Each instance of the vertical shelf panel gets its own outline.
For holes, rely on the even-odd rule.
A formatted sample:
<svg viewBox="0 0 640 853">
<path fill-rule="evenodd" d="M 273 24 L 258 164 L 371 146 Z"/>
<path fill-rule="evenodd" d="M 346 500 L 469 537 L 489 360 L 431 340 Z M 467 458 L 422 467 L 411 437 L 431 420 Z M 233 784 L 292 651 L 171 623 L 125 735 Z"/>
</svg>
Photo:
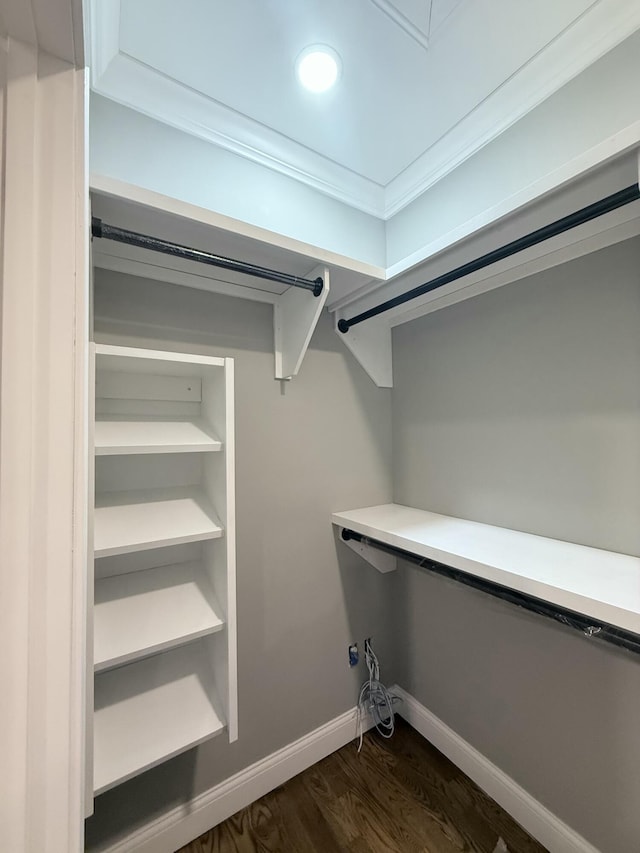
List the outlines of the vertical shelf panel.
<svg viewBox="0 0 640 853">
<path fill-rule="evenodd" d="M 234 363 L 232 359 L 225 359 L 225 373 L 224 382 L 220 375 L 210 375 L 203 383 L 202 412 L 224 444 L 224 454 L 207 457 L 205 465 L 205 489 L 209 498 L 224 521 L 226 533 L 224 539 L 205 543 L 203 550 L 205 557 L 205 566 L 218 599 L 223 605 L 226 624 L 225 643 L 216 643 L 214 650 L 216 671 L 224 672 L 225 689 L 221 696 L 226 715 L 230 742 L 236 741 L 238 734 L 237 685 L 236 569 L 235 506 Z"/>
</svg>

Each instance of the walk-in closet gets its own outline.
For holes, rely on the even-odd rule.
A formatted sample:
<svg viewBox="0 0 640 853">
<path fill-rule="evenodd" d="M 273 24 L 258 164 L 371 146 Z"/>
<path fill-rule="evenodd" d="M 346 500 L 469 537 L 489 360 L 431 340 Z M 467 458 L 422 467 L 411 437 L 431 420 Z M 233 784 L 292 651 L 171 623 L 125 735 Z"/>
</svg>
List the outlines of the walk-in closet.
<svg viewBox="0 0 640 853">
<path fill-rule="evenodd" d="M 640 109 L 640 6 L 631 0 L 514 3 L 510 0 L 361 0 L 351 2 L 110 0 L 0 0 L 2 262 L 0 302 L 0 634 L 4 650 L 2 720 L 5 778 L 0 793 L 0 849 L 13 853 L 389 853 L 631 853 L 640 847 L 640 749 L 634 715 L 640 701 Z"/>
</svg>

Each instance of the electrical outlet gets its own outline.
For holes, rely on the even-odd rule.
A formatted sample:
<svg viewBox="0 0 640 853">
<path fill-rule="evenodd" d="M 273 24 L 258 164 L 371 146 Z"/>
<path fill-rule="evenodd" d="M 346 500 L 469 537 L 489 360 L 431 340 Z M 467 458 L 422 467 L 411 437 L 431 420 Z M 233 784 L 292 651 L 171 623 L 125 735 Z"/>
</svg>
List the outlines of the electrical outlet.
<svg viewBox="0 0 640 853">
<path fill-rule="evenodd" d="M 359 661 L 359 652 L 357 643 L 349 645 L 348 652 L 349 666 L 353 667 L 357 665 Z"/>
</svg>

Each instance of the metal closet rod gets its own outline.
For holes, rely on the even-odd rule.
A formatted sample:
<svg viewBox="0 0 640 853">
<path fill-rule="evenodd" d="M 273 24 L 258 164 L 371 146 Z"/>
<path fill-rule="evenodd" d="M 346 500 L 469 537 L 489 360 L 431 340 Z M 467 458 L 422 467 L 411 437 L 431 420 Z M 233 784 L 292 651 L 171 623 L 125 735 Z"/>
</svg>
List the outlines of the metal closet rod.
<svg viewBox="0 0 640 853">
<path fill-rule="evenodd" d="M 477 258 L 408 291 L 382 303 L 349 319 L 340 319 L 337 328 L 345 334 L 351 327 L 363 322 L 477 271 L 603 215 L 635 201 L 640 198 L 640 189 L 637 183 L 585 207 Z"/>
<path fill-rule="evenodd" d="M 189 260 L 214 266 L 311 291 L 315 297 L 320 296 L 324 286 L 323 279 L 319 277 L 313 280 L 259 266 L 254 264 L 217 255 L 164 240 L 152 237 L 104 223 L 100 218 L 92 217 L 92 237 L 107 239 Z"/>
<path fill-rule="evenodd" d="M 629 651 L 640 654 L 640 635 L 599 621 L 595 622 L 584 615 L 555 605 L 532 596 L 527 595 L 467 573 L 364 536 L 349 529 L 344 528 L 341 535 L 344 541 L 354 540 L 413 564 L 423 569 L 448 578 L 519 607 L 548 618 L 581 632 L 588 638 L 596 638 L 623 648 Z"/>
</svg>

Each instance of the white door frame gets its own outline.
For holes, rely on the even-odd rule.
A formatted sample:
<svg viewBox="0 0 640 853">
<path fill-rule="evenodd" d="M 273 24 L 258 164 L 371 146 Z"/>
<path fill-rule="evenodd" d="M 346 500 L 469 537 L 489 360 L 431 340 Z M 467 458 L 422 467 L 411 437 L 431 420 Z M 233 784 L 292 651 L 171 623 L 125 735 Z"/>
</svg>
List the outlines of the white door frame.
<svg viewBox="0 0 640 853">
<path fill-rule="evenodd" d="M 19 853 L 76 853 L 83 849 L 82 830 L 85 759 L 84 755 L 87 471 L 86 464 L 88 258 L 88 218 L 86 156 L 86 71 L 8 36 L 0 39 L 0 199 L 0 545 L 0 746 L 3 771 L 0 777 L 0 848 Z"/>
</svg>

